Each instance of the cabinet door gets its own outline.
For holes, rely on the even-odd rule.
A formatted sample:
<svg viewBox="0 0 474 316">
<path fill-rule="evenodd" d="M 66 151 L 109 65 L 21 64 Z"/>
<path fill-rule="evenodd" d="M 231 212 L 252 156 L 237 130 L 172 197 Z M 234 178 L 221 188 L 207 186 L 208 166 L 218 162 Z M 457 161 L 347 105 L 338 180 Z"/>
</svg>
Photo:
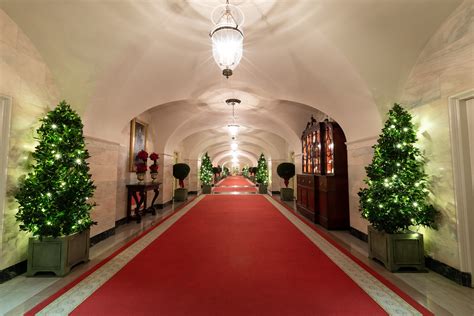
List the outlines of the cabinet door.
<svg viewBox="0 0 474 316">
<path fill-rule="evenodd" d="M 315 212 L 315 197 L 314 195 L 315 193 L 314 189 L 308 189 L 307 191 L 308 209 L 312 211 L 313 212 Z"/>
</svg>

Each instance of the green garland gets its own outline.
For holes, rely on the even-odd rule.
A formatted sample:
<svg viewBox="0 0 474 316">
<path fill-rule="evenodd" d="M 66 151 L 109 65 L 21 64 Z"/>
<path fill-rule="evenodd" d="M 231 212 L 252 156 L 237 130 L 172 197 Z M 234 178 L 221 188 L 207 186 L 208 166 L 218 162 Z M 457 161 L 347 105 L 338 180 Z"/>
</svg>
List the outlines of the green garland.
<svg viewBox="0 0 474 316">
<path fill-rule="evenodd" d="M 206 152 L 204 156 L 202 157 L 200 171 L 200 179 L 203 185 L 211 185 L 213 180 L 213 175 L 212 164 L 207 152 Z"/>
<path fill-rule="evenodd" d="M 427 176 L 424 170 L 424 160 L 418 148 L 413 145 L 417 142 L 416 132 L 411 119 L 411 115 L 399 105 L 395 104 L 389 112 L 389 116 L 376 145 L 373 146 L 374 154 L 372 163 L 366 168 L 368 179 L 364 180 L 368 187 L 359 191 L 362 216 L 368 220 L 377 230 L 394 233 L 406 230 L 411 226 L 421 225 L 434 228 L 437 211 L 426 201 L 429 194 Z"/>
<path fill-rule="evenodd" d="M 63 100 L 54 110 L 49 112 L 41 121 L 42 125 L 37 131 L 38 144 L 33 155 L 35 163 L 28 175 L 22 180 L 15 196 L 19 204 L 19 209 L 16 218 L 20 223 L 20 230 L 30 232 L 35 236 L 63 236 L 78 232 L 84 231 L 94 224 L 90 217 L 90 212 L 93 206 L 88 200 L 93 196 L 95 187 L 91 178 L 87 161 L 89 155 L 85 145 L 83 134 L 83 126 L 79 115 Z"/>
<path fill-rule="evenodd" d="M 257 183 L 265 185 L 269 184 L 268 183 L 268 168 L 266 160 L 264 154 L 262 153 L 258 161 L 257 171 L 256 175 L 256 179 Z"/>
</svg>

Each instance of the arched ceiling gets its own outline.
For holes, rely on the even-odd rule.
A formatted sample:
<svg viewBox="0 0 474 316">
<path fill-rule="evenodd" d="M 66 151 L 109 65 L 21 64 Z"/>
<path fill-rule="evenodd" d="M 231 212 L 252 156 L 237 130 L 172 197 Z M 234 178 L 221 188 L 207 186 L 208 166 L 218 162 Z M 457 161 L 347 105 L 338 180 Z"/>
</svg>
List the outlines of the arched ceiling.
<svg viewBox="0 0 474 316">
<path fill-rule="evenodd" d="M 461 0 L 304 0 L 285 1 L 265 0 L 235 0 L 246 16 L 244 58 L 232 77 L 226 80 L 213 61 L 208 33 L 211 27 L 209 14 L 222 0 L 115 0 L 78 1 L 74 0 L 0 0 L 0 6 L 23 30 L 37 47 L 54 75 L 63 97 L 72 103 L 84 116 L 85 134 L 113 141 L 122 141 L 120 133 L 132 118 L 149 110 L 155 123 L 163 127 L 163 133 L 158 133 L 158 142 L 166 153 L 179 143 L 194 144 L 193 155 L 211 149 L 218 153 L 228 150 L 226 142 L 214 148 L 207 140 L 226 137 L 223 128 L 228 124 L 230 111 L 223 102 L 229 96 L 243 99 L 242 110 L 237 109 L 238 123 L 247 129 L 241 136 L 250 144 L 254 155 L 260 150 L 276 155 L 282 154 L 268 146 L 268 137 L 278 136 L 289 150 L 298 150 L 300 132 L 311 114 L 319 114 L 318 109 L 338 121 L 342 126 L 349 141 L 377 135 L 381 125 L 381 113 L 388 104 L 396 100 L 411 69 L 429 38 L 453 10 L 460 4 Z"/>
</svg>

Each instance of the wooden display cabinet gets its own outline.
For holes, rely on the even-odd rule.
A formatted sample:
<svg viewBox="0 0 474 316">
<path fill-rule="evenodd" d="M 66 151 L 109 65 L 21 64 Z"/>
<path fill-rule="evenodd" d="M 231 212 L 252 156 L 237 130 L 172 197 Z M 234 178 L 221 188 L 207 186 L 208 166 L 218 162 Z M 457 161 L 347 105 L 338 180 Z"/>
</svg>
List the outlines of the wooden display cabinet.
<svg viewBox="0 0 474 316">
<path fill-rule="evenodd" d="M 348 193 L 346 140 L 342 129 L 337 123 L 326 120 L 322 122 L 317 122 L 312 118 L 302 135 L 302 166 L 303 174 L 297 175 L 297 210 L 311 220 L 329 229 L 347 229 L 349 225 L 349 204 Z"/>
</svg>

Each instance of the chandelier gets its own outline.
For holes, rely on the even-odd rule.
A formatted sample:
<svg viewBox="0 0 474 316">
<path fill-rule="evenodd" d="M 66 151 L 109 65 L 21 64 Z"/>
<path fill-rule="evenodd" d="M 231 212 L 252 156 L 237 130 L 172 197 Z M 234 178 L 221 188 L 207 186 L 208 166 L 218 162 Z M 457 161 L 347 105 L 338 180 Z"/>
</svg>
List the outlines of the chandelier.
<svg viewBox="0 0 474 316">
<path fill-rule="evenodd" d="M 217 7 L 212 13 L 211 17 L 214 27 L 209 34 L 212 40 L 213 56 L 217 64 L 222 71 L 223 75 L 227 78 L 232 75 L 235 68 L 239 63 L 242 57 L 243 45 L 243 32 L 239 27 L 243 23 L 244 17 L 242 11 L 236 6 L 229 4 L 229 0 L 226 0 L 226 4 Z"/>
<path fill-rule="evenodd" d="M 232 107 L 232 124 L 229 124 L 227 125 L 229 132 L 233 137 L 232 139 L 234 140 L 238 132 L 240 127 L 239 125 L 235 123 L 235 105 L 241 103 L 241 100 L 237 99 L 227 99 L 225 102 L 229 105 L 233 106 Z"/>
</svg>

